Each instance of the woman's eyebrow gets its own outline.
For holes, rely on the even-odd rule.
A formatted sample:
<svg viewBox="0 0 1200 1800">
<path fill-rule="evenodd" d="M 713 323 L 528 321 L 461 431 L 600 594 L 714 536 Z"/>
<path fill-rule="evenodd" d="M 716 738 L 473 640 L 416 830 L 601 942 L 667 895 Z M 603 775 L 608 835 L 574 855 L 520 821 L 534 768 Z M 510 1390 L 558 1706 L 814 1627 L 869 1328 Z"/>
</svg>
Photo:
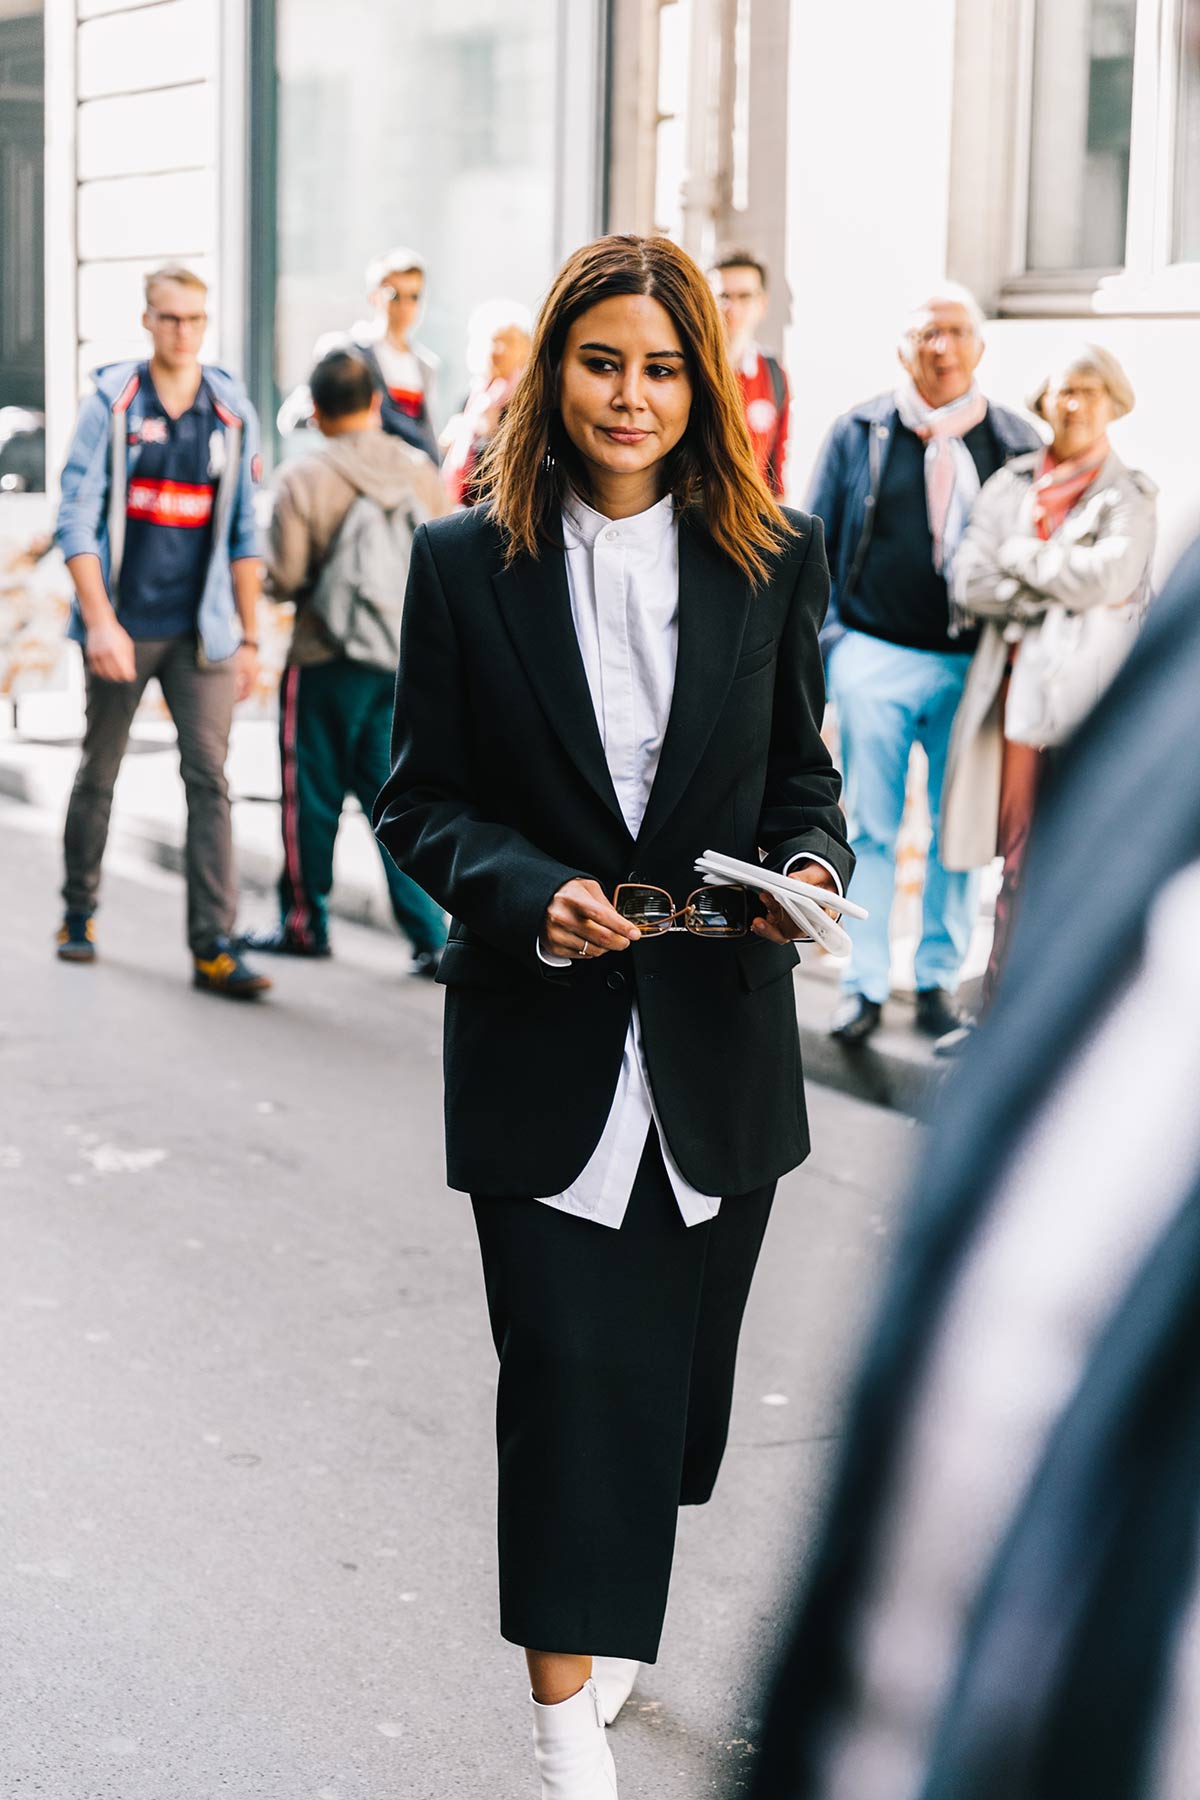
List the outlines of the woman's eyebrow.
<svg viewBox="0 0 1200 1800">
<path fill-rule="evenodd" d="M 588 350 L 601 352 L 619 358 L 623 353 L 612 346 L 596 342 L 586 342 L 579 347 L 581 351 Z M 663 350 L 645 354 L 645 360 L 659 361 L 670 358 L 684 360 L 684 352 L 676 350 Z"/>
</svg>

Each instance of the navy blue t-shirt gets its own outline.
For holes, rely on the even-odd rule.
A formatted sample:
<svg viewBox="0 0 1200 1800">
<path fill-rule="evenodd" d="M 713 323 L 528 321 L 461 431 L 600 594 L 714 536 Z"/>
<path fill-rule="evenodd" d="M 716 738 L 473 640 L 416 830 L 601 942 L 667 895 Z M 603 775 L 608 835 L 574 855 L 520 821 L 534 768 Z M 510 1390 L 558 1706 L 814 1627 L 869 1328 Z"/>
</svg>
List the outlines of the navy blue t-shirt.
<svg viewBox="0 0 1200 1800">
<path fill-rule="evenodd" d="M 225 434 L 203 379 L 190 409 L 175 420 L 166 413 L 153 384 L 147 363 L 139 369 L 144 419 L 130 422 L 128 441 L 132 461 L 134 445 L 140 447 L 128 482 L 125 548 L 119 577 L 118 610 L 120 622 L 134 639 L 166 638 L 194 632 L 209 559 L 214 498 L 225 449 Z"/>
</svg>

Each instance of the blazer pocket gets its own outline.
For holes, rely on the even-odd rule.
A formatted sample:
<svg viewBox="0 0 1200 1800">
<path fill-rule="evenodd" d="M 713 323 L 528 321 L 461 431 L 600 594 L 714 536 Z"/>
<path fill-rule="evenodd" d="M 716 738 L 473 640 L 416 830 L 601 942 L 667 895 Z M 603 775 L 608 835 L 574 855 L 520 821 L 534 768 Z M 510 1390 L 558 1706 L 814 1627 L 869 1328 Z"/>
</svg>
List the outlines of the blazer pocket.
<svg viewBox="0 0 1200 1800">
<path fill-rule="evenodd" d="M 750 991 L 755 991 L 792 973 L 800 959 L 798 950 L 794 944 L 778 945 L 750 937 L 736 945 L 742 983 Z"/>
<path fill-rule="evenodd" d="M 733 679 L 737 680 L 757 673 L 773 663 L 777 654 L 777 645 L 773 639 L 766 645 L 748 652 L 740 658 L 735 667 Z"/>
<path fill-rule="evenodd" d="M 450 939 L 445 946 L 436 978 L 438 983 L 449 987 L 497 992 L 528 991 L 535 978 L 502 952 L 481 943 Z"/>
</svg>

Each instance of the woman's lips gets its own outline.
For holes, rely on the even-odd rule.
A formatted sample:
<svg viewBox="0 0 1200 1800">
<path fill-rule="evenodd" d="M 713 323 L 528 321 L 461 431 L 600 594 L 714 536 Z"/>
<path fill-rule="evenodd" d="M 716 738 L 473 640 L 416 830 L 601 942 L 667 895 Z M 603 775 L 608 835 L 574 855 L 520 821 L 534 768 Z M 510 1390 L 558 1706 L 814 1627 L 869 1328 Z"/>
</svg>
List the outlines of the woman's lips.
<svg viewBox="0 0 1200 1800">
<path fill-rule="evenodd" d="M 600 428 L 617 443 L 634 444 L 642 441 L 650 434 L 645 431 L 629 428 Z"/>
</svg>

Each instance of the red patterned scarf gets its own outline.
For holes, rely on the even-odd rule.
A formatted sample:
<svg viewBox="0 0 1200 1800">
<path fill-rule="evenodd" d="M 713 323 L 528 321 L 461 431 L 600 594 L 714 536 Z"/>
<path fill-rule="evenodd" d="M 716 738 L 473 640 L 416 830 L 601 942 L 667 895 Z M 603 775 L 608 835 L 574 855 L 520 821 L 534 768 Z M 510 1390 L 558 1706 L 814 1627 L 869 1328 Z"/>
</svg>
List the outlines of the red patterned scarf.
<svg viewBox="0 0 1200 1800">
<path fill-rule="evenodd" d="M 1034 484 L 1033 523 L 1039 539 L 1046 541 L 1060 529 L 1067 516 L 1095 480 L 1111 452 L 1106 436 L 1081 456 L 1057 461 L 1050 447 L 1045 451 Z"/>
</svg>

